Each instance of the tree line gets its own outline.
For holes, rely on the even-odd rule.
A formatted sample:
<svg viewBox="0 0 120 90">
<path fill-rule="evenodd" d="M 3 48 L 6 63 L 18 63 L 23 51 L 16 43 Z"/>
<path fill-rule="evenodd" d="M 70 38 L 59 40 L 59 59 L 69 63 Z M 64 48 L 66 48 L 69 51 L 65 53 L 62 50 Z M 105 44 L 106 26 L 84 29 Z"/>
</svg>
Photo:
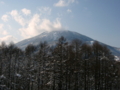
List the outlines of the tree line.
<svg viewBox="0 0 120 90">
<path fill-rule="evenodd" d="M 120 90 L 120 63 L 114 60 L 114 57 L 110 51 L 107 47 L 100 44 L 96 41 L 92 44 L 94 45 L 89 45 L 77 39 L 74 40 L 70 43 L 68 43 L 64 37 L 60 37 L 57 42 L 55 46 L 50 46 L 45 42 L 41 42 L 39 45 L 35 46 L 31 44 L 26 47 L 24 51 L 14 45 L 15 44 L 11 43 L 8 45 L 4 44 L 6 43 L 1 43 L 0 48 L 0 90 Z"/>
</svg>

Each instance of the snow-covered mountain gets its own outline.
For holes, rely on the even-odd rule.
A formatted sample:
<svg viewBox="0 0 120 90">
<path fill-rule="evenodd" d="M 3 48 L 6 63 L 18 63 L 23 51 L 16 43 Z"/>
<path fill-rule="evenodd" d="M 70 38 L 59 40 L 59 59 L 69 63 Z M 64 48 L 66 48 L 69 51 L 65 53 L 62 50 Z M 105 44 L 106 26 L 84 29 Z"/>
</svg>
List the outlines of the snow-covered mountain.
<svg viewBox="0 0 120 90">
<path fill-rule="evenodd" d="M 74 39 L 79 39 L 83 41 L 83 42 L 87 42 L 90 41 L 90 42 L 94 41 L 94 40 L 86 36 L 80 34 L 76 32 L 69 31 L 65 30 L 60 30 L 62 31 L 54 31 L 48 32 L 44 32 L 34 37 L 21 41 L 16 44 L 17 46 L 23 49 L 24 48 L 29 44 L 37 45 L 38 44 L 41 42 L 45 42 L 44 41 L 48 42 L 48 44 L 55 44 L 53 43 L 57 42 L 58 39 L 62 36 L 64 36 L 68 42 L 72 41 Z"/>
<path fill-rule="evenodd" d="M 56 31 L 44 32 L 34 37 L 21 41 L 16 44 L 19 48 L 23 49 L 29 44 L 37 45 L 41 42 L 47 41 L 46 42 L 50 45 L 54 45 L 61 36 L 64 36 L 68 42 L 72 41 L 74 39 L 79 39 L 83 42 L 85 42 L 89 44 L 93 44 L 93 43 L 95 40 L 84 35 L 80 34 L 76 32 L 64 30 L 60 30 L 62 31 Z M 110 46 L 100 42 L 102 44 L 107 46 L 115 56 L 117 59 L 117 61 L 119 56 L 120 58 L 120 49 L 115 47 Z"/>
</svg>

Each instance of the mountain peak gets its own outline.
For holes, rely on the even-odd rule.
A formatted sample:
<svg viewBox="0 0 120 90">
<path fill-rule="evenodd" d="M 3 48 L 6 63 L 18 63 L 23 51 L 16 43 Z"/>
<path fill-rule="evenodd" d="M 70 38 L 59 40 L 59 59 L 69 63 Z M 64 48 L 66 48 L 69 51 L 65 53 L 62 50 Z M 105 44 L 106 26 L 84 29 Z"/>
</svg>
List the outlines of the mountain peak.
<svg viewBox="0 0 120 90">
<path fill-rule="evenodd" d="M 37 45 L 38 44 L 41 42 L 46 41 L 50 44 L 52 44 L 56 42 L 61 36 L 65 37 L 67 41 L 72 41 L 74 39 L 79 39 L 84 42 L 91 41 L 92 41 L 94 40 L 86 36 L 73 31 L 65 30 L 55 30 L 53 31 L 46 31 L 34 37 L 27 39 L 24 40 L 17 43 L 16 45 L 21 48 L 24 48 L 29 44 Z"/>
</svg>

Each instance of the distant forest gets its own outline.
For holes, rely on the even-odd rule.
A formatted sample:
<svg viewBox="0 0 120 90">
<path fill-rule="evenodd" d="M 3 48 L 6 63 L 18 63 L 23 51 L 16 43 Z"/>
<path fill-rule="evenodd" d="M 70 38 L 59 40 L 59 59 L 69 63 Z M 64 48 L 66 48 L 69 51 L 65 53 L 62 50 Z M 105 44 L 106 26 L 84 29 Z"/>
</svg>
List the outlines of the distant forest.
<svg viewBox="0 0 120 90">
<path fill-rule="evenodd" d="M 120 90 L 120 62 L 114 61 L 114 57 L 110 51 L 107 47 L 100 44 L 97 41 L 92 44 L 94 45 L 89 45 L 77 39 L 74 40 L 70 43 L 68 43 L 64 37 L 60 37 L 57 42 L 55 46 L 50 46 L 45 42 L 41 42 L 39 45 L 35 46 L 31 44 L 26 47 L 25 50 L 22 50 L 13 44 L 6 45 L 5 43 L 1 43 L 0 48 L 0 90 Z"/>
</svg>

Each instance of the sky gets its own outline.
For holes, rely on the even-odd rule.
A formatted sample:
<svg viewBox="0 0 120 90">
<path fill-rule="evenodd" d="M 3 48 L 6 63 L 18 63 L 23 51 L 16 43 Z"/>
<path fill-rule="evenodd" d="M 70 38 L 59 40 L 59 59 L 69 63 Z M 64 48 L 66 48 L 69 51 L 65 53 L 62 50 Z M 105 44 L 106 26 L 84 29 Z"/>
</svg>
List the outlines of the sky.
<svg viewBox="0 0 120 90">
<path fill-rule="evenodd" d="M 0 42 L 5 41 L 3 42 L 10 43 L 12 40 L 15 44 L 16 43 L 22 40 L 33 37 L 45 31 L 60 30 L 69 30 L 74 31 L 89 37 L 96 40 L 115 47 L 120 47 L 120 0 L 11 0 L 0 0 Z"/>
</svg>

